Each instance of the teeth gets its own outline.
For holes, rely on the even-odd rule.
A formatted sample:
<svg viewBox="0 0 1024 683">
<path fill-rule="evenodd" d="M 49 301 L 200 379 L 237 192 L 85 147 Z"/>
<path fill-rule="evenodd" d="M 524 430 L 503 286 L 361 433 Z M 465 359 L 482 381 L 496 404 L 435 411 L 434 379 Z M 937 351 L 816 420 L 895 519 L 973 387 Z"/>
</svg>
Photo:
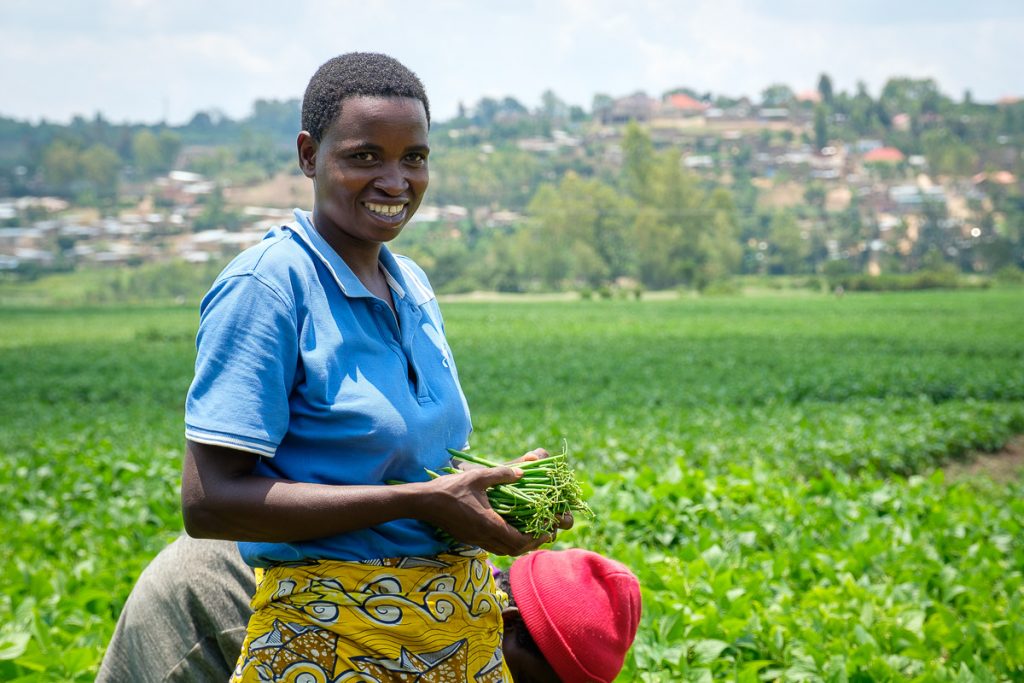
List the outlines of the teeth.
<svg viewBox="0 0 1024 683">
<path fill-rule="evenodd" d="M 369 211 L 386 216 L 394 216 L 400 213 L 405 208 L 405 204 L 389 205 L 366 202 L 364 204 Z"/>
</svg>

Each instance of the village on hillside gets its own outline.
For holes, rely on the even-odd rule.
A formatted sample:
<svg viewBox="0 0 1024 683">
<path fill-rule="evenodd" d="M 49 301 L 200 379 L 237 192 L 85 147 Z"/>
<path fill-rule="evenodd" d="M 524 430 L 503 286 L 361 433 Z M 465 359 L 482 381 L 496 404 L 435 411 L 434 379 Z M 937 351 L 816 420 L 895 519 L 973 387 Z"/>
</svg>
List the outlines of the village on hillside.
<svg viewBox="0 0 1024 683">
<path fill-rule="evenodd" d="M 810 240 L 819 216 L 855 211 L 862 226 L 856 240 L 819 235 L 825 260 L 852 259 L 860 271 L 874 276 L 884 271 L 882 255 L 911 255 L 926 221 L 931 220 L 949 235 L 946 250 L 985 242 L 1004 229 L 995 199 L 1021 195 L 1021 150 L 1009 135 L 998 137 L 995 151 L 964 172 L 952 173 L 924 153 L 906 153 L 878 135 L 836 139 L 827 134 L 843 125 L 842 114 L 822 115 L 821 91 L 793 93 L 784 104 L 739 99 L 721 103 L 677 91 L 656 99 L 641 93 L 608 101 L 585 120 L 572 122 L 564 116 L 542 131 L 503 140 L 505 145 L 536 159 L 542 169 L 567 159 L 587 159 L 613 176 L 624 165 L 622 139 L 628 126 L 641 126 L 655 150 L 678 150 L 679 165 L 707 185 L 736 190 L 740 177 L 757 193 L 752 207 L 737 201 L 737 210 L 770 212 L 795 209 L 803 240 Z M 116 210 L 77 206 L 70 197 L 25 195 L 0 200 L 0 272 L 36 272 L 83 267 L 130 266 L 171 260 L 199 263 L 223 260 L 260 240 L 271 226 L 291 220 L 292 208 L 309 205 L 310 182 L 284 163 L 270 176 L 241 183 L 191 170 L 190 158 L 203 158 L 205 147 L 186 145 L 180 148 L 170 171 L 146 180 L 122 178 L 118 191 L 122 200 Z M 448 191 L 436 205 L 429 194 L 414 220 L 419 224 L 441 224 L 459 231 L 469 222 L 476 230 L 505 229 L 524 220 L 527 205 L 508 206 L 493 202 L 459 202 L 457 192 Z M 447 150 L 471 141 L 482 160 L 495 151 L 496 143 L 488 140 L 489 129 L 465 118 L 434 131 L 435 157 L 442 161 Z M 886 123 L 893 136 L 910 135 L 912 128 L 936 124 L 937 114 L 896 112 Z M 755 253 L 770 249 L 770 239 L 752 233 L 744 240 L 743 249 Z M 445 176 L 443 162 L 437 163 L 432 179 Z M 983 270 L 990 264 L 978 263 L 973 269 Z"/>
</svg>

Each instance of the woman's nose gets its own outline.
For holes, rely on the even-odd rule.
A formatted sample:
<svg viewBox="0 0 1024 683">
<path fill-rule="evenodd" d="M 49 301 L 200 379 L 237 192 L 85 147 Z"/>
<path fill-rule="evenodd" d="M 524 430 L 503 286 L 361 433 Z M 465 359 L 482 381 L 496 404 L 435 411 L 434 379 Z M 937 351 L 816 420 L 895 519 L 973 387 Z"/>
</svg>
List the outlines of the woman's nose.
<svg viewBox="0 0 1024 683">
<path fill-rule="evenodd" d="M 410 185 L 409 181 L 400 165 L 389 165 L 384 166 L 381 173 L 375 181 L 374 186 L 378 189 L 392 196 L 402 194 Z"/>
</svg>

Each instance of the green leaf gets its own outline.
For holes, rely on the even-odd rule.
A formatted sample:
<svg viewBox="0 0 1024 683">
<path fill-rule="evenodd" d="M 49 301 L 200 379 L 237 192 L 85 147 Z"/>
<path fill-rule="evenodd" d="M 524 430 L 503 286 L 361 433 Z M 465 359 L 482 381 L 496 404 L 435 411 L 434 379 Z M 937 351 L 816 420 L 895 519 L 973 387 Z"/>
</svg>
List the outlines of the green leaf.
<svg viewBox="0 0 1024 683">
<path fill-rule="evenodd" d="M 708 639 L 693 642 L 689 648 L 689 658 L 692 664 L 709 664 L 717 659 L 724 650 L 730 645 L 722 640 Z"/>
<path fill-rule="evenodd" d="M 25 651 L 31 638 L 30 634 L 26 632 L 16 632 L 10 633 L 0 634 L 0 660 L 8 660 L 15 659 L 21 656 Z"/>
</svg>

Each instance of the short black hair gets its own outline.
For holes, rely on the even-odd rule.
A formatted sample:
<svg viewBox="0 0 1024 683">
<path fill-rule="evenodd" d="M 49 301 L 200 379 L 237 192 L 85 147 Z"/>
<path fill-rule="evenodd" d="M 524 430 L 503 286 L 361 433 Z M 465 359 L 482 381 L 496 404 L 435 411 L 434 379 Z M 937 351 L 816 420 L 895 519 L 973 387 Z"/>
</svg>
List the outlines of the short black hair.
<svg viewBox="0 0 1024 683">
<path fill-rule="evenodd" d="M 380 53 L 352 52 L 332 58 L 319 67 L 307 85 L 302 103 L 301 120 L 302 129 L 308 132 L 317 143 L 321 141 L 323 133 L 340 116 L 342 100 L 354 96 L 387 97 L 407 97 L 421 100 L 425 110 L 428 126 L 430 122 L 430 111 L 428 99 L 422 83 L 416 74 L 392 57 Z"/>
</svg>

